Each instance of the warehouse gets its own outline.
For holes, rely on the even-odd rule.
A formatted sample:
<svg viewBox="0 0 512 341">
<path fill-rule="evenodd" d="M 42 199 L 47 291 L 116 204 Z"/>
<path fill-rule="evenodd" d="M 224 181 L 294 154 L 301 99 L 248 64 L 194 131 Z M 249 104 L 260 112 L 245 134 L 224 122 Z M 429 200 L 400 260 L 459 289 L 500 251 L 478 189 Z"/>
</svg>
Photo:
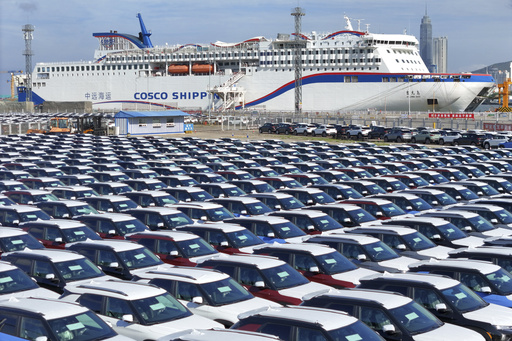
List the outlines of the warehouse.
<svg viewBox="0 0 512 341">
<path fill-rule="evenodd" d="M 184 121 L 184 117 L 190 115 L 182 111 L 173 110 L 171 111 L 121 111 L 114 115 L 116 130 L 119 129 L 119 135 L 145 135 L 164 134 L 183 133 L 189 130 L 193 130 L 193 125 L 185 124 Z"/>
</svg>

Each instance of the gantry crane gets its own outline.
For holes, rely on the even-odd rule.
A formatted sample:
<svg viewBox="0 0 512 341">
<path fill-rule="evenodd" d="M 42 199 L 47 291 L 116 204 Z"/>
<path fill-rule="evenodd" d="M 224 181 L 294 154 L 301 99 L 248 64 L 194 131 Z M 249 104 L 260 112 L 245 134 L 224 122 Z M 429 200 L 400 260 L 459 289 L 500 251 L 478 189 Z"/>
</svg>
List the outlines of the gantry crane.
<svg viewBox="0 0 512 341">
<path fill-rule="evenodd" d="M 21 70 L 16 71 L 10 70 L 12 71 L 0 71 L 0 73 L 7 73 L 11 75 L 11 81 L 10 79 L 11 87 L 11 95 L 10 99 L 13 100 L 14 100 L 15 94 L 15 86 L 17 82 L 15 82 L 15 78 L 17 74 L 21 74 L 24 72 Z"/>
<path fill-rule="evenodd" d="M 499 102 L 502 106 L 496 110 L 502 112 L 511 112 L 512 110 L 509 106 L 509 88 L 512 83 L 510 78 L 507 78 L 502 84 L 498 84 L 499 96 Z"/>
</svg>

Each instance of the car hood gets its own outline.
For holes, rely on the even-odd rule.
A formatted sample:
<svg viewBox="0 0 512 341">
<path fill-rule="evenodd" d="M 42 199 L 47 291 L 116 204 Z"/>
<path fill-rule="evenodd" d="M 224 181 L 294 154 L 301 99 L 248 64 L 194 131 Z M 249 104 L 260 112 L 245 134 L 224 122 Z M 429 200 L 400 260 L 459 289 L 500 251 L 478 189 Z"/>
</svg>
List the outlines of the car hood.
<svg viewBox="0 0 512 341">
<path fill-rule="evenodd" d="M 455 240 L 452 241 L 453 244 L 464 247 L 468 247 L 472 246 L 474 247 L 478 246 L 482 246 L 484 242 L 483 243 L 483 239 L 478 237 L 473 236 L 469 236 L 467 237 Z"/>
<path fill-rule="evenodd" d="M 495 228 L 495 229 L 482 232 L 482 234 L 486 236 L 487 237 L 496 237 L 507 236 L 512 235 L 512 230 L 510 229 L 499 227 L 497 228 Z"/>
<path fill-rule="evenodd" d="M 355 285 L 359 285 L 360 283 L 359 279 L 363 277 L 379 273 L 377 272 L 369 269 L 363 268 L 360 268 L 356 269 L 337 274 L 331 276 L 336 280 L 337 280 L 349 282 L 353 283 Z"/>
<path fill-rule="evenodd" d="M 448 258 L 448 253 L 453 250 L 452 248 L 444 246 L 435 246 L 435 247 L 428 249 L 422 250 L 417 252 L 419 255 L 426 256 L 433 258 L 442 259 Z"/>
<path fill-rule="evenodd" d="M 446 323 L 439 328 L 423 333 L 414 335 L 414 341 L 449 341 L 458 339 L 466 341 L 476 341 L 485 340 L 483 336 L 476 332 L 467 328 L 466 328 Z"/>
<path fill-rule="evenodd" d="M 481 309 L 476 310 L 471 312 L 464 313 L 463 315 L 466 319 L 479 321 L 489 323 L 496 326 L 510 326 L 512 330 L 512 316 L 510 313 L 510 308 L 496 305 L 494 304 L 489 304 L 489 305 Z"/>
<path fill-rule="evenodd" d="M 309 282 L 309 283 L 290 288 L 279 290 L 279 294 L 286 296 L 295 298 L 300 299 L 305 295 L 314 292 L 322 290 L 326 290 L 332 288 L 332 287 L 322 284 L 313 282 Z"/>
<path fill-rule="evenodd" d="M 404 256 L 400 256 L 400 257 L 392 259 L 379 262 L 377 263 L 381 266 L 393 268 L 397 269 L 404 272 L 409 270 L 408 266 L 413 263 L 419 261 L 416 259 Z"/>
</svg>

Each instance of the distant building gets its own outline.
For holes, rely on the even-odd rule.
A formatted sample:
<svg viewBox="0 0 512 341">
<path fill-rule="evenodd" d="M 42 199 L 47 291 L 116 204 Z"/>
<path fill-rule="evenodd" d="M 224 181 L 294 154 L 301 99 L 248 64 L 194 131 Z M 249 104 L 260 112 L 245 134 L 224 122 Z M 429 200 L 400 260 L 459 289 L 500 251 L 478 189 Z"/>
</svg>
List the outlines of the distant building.
<svg viewBox="0 0 512 341">
<path fill-rule="evenodd" d="M 432 72 L 433 58 L 433 51 L 432 47 L 433 43 L 432 36 L 432 26 L 431 21 L 426 12 L 421 21 L 420 30 L 420 55 L 428 69 Z"/>
<path fill-rule="evenodd" d="M 437 37 L 433 39 L 433 63 L 436 68 L 435 72 L 442 73 L 447 73 L 448 53 L 448 42 L 447 37 Z"/>
</svg>

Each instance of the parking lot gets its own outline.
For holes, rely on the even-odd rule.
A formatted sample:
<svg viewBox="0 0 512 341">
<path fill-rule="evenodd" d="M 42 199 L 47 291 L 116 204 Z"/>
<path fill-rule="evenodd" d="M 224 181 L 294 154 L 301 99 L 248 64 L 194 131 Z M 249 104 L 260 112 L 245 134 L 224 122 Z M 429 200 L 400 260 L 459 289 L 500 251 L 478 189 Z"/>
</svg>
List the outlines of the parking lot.
<svg viewBox="0 0 512 341">
<path fill-rule="evenodd" d="M 346 127 L 355 134 L 349 139 L 319 124 L 314 137 L 282 126 L 282 134 L 262 133 L 258 129 L 223 131 L 221 126 L 196 126 L 194 133 L 177 136 L 96 136 L 85 134 L 25 134 L 0 136 L 0 308 L 1 332 L 29 340 L 99 340 L 232 340 L 374 340 L 423 339 L 506 340 L 512 337 L 512 274 L 512 151 L 506 148 L 507 136 L 483 131 L 460 131 L 454 141 L 439 143 L 452 130 L 417 130 L 397 127 L 379 136 L 364 136 L 365 126 Z M 403 139 L 391 141 L 389 133 L 396 133 Z M 57 310 L 35 316 L 51 306 Z"/>
</svg>

